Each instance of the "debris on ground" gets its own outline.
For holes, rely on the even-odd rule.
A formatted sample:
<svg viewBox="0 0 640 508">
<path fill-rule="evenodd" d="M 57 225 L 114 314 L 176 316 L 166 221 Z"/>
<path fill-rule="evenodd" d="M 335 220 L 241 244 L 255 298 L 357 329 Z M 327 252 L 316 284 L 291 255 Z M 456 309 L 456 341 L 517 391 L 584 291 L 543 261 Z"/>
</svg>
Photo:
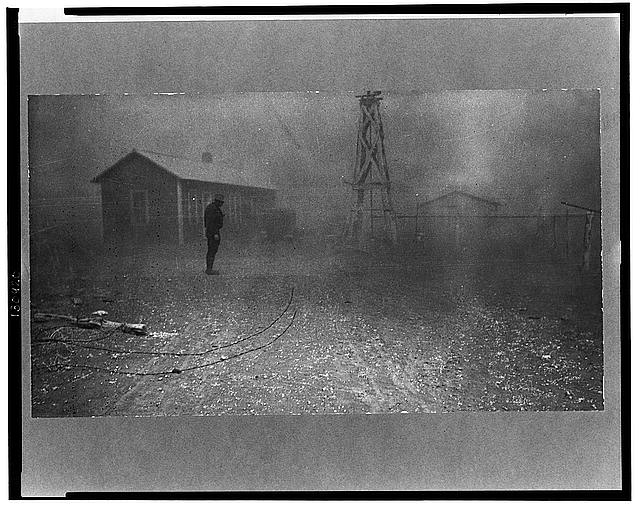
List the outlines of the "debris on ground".
<svg viewBox="0 0 640 508">
<path fill-rule="evenodd" d="M 123 320 L 105 328 L 106 313 L 81 319 L 67 315 L 69 301 L 59 297 L 65 287 L 46 286 L 46 292 L 35 285 L 32 301 L 51 314 L 32 313 L 32 416 L 175 415 L 372 413 L 414 413 L 464 411 L 602 410 L 604 406 L 601 295 L 599 278 L 578 279 L 562 265 L 428 266 L 377 266 L 338 256 L 298 257 L 287 255 L 228 259 L 219 265 L 221 276 L 214 279 L 203 276 L 198 258 L 186 259 L 178 273 L 174 263 L 158 261 L 146 271 L 123 262 L 84 282 L 96 298 L 86 297 L 78 308 L 89 315 L 97 309 Z M 154 323 L 148 334 L 124 333 L 126 323 Z M 294 286 L 296 290 L 291 309 L 268 330 L 258 333 L 281 313 Z M 274 342 L 274 338 L 284 330 L 295 308 L 295 324 Z M 80 319 L 101 322 L 97 328 L 79 327 Z M 152 351 L 177 354 L 134 354 L 130 351 Z M 105 305 L 105 294 L 119 297 Z M 163 373 L 137 377 L 132 372 Z M 192 354 L 212 350 L 201 358 Z"/>
</svg>

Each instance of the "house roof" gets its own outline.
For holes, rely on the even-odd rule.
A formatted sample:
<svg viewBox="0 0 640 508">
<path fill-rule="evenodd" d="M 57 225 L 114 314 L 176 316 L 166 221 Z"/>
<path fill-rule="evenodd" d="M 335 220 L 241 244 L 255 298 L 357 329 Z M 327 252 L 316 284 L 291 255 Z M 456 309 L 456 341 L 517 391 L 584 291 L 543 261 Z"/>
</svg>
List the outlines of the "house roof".
<svg viewBox="0 0 640 508">
<path fill-rule="evenodd" d="M 240 186 L 275 189 L 270 183 L 268 174 L 248 165 L 235 163 L 231 164 L 224 161 L 214 161 L 210 163 L 175 156 L 152 151 L 135 149 L 94 178 L 93 182 L 98 182 L 124 159 L 133 156 L 138 156 L 148 160 L 180 179 Z"/>
<path fill-rule="evenodd" d="M 421 203 L 421 206 L 427 205 L 445 199 L 454 195 L 458 195 L 466 197 L 473 200 L 485 203 L 496 208 L 502 206 L 502 203 L 475 195 L 461 190 L 454 190 L 452 191 L 432 199 L 430 199 Z"/>
</svg>

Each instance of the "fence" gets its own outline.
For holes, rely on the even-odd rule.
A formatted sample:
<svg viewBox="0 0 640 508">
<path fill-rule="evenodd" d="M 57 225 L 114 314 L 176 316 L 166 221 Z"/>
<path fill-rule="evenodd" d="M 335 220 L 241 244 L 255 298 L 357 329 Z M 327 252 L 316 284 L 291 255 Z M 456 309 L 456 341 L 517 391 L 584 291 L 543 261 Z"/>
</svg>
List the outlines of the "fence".
<svg viewBox="0 0 640 508">
<path fill-rule="evenodd" d="M 587 266 L 599 264 L 599 257 L 601 249 L 601 237 L 600 216 L 588 213 L 584 214 L 569 213 L 563 214 L 510 215 L 397 215 L 398 239 L 407 247 L 436 256 L 445 256 L 489 258 L 534 258 L 540 260 L 548 260 L 576 262 Z M 374 218 L 380 231 L 383 217 L 375 214 Z"/>
</svg>

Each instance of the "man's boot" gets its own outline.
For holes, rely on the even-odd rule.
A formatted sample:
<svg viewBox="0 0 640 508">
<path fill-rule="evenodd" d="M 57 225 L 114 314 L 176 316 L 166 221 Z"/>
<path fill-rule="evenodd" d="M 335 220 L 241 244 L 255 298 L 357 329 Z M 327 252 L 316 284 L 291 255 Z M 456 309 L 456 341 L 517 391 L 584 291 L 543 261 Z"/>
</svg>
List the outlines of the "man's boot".
<svg viewBox="0 0 640 508">
<path fill-rule="evenodd" d="M 219 271 L 215 270 L 213 270 L 213 261 L 215 260 L 208 260 L 207 265 L 205 272 L 208 275 L 219 275 Z"/>
</svg>

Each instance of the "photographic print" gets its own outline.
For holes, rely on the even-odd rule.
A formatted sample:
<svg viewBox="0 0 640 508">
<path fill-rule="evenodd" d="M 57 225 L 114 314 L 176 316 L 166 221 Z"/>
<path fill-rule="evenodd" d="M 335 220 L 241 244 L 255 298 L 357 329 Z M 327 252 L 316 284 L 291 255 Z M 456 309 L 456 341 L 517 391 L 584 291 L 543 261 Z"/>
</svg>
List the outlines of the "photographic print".
<svg viewBox="0 0 640 508">
<path fill-rule="evenodd" d="M 483 90 L 401 93 L 379 90 L 186 94 L 29 96 L 29 183 L 31 295 L 31 408 L 33 417 L 104 416 L 366 414 L 508 411 L 595 411 L 604 409 L 603 371 L 600 164 L 600 94 L 596 89 Z"/>
<path fill-rule="evenodd" d="M 565 499 L 622 498 L 628 494 L 629 347 L 624 183 L 628 174 L 628 6 L 561 5 L 499 5 L 465 7 L 383 6 L 333 8 L 102 10 L 9 11 L 8 42 L 17 59 L 9 73 L 9 262 L 11 291 L 9 357 L 13 497 L 347 498 Z"/>
</svg>

